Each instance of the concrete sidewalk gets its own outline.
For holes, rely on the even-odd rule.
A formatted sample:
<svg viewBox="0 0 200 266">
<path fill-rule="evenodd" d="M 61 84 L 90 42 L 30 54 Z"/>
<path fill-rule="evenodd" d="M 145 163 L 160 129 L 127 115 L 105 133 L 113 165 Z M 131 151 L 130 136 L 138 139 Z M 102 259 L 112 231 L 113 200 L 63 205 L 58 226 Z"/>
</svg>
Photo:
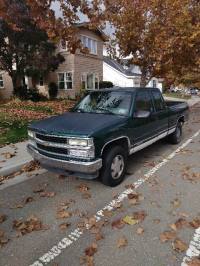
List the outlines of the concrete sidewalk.
<svg viewBox="0 0 200 266">
<path fill-rule="evenodd" d="M 5 147 L 1 148 L 0 149 L 0 176 L 6 176 L 18 171 L 26 164 L 32 160 L 32 158 L 28 153 L 26 150 L 27 141 L 23 142 L 7 145 Z"/>
</svg>

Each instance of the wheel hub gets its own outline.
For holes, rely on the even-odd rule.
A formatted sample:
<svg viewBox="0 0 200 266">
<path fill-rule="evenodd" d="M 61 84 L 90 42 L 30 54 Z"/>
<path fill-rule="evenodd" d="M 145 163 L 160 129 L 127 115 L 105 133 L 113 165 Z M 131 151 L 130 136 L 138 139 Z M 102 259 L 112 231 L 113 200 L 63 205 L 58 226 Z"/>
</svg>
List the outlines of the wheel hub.
<svg viewBox="0 0 200 266">
<path fill-rule="evenodd" d="M 115 156 L 112 162 L 111 167 L 111 175 L 113 179 L 117 179 L 120 178 L 121 175 L 124 169 L 124 160 L 123 156 L 119 155 L 116 155 L 118 156 Z"/>
</svg>

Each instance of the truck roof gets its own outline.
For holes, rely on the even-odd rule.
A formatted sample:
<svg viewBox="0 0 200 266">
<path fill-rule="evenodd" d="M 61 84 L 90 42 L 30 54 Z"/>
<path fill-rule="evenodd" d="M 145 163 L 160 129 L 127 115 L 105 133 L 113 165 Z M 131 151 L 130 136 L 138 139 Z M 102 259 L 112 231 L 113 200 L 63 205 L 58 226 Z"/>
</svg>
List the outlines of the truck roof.
<svg viewBox="0 0 200 266">
<path fill-rule="evenodd" d="M 138 91 L 138 90 L 142 91 L 140 90 L 145 90 L 149 89 L 147 90 L 154 89 L 152 90 L 157 90 L 161 91 L 157 88 L 149 87 L 114 87 L 110 88 L 95 90 L 90 90 L 93 91 L 98 91 L 102 92 L 109 91 L 119 91 L 128 92 L 132 93 Z"/>
</svg>

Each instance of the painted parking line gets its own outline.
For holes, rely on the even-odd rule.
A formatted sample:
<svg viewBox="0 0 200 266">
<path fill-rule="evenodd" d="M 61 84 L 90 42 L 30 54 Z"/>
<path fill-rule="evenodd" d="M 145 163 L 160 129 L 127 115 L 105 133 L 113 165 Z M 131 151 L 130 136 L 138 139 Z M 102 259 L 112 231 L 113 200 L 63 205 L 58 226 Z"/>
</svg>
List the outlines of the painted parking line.
<svg viewBox="0 0 200 266">
<path fill-rule="evenodd" d="M 145 174 L 143 178 L 141 178 L 135 182 L 133 183 L 134 187 L 134 189 L 131 188 L 127 189 L 120 194 L 119 195 L 117 199 L 113 200 L 106 205 L 100 210 L 98 210 L 94 216 L 95 217 L 97 222 L 101 220 L 104 216 L 103 211 L 107 210 L 111 211 L 115 209 L 117 204 L 123 202 L 126 198 L 127 200 L 128 195 L 132 193 L 143 184 L 158 171 L 161 167 L 165 165 L 172 159 L 183 149 L 190 144 L 193 140 L 195 138 L 200 135 L 200 130 L 199 130 L 190 138 L 185 142 L 178 148 L 168 156 L 165 158 L 158 164 Z M 82 235 L 86 232 L 79 228 L 77 228 L 74 230 L 68 235 L 63 238 L 48 251 L 39 258 L 32 264 L 29 266 L 42 266 L 46 265 L 51 262 L 63 252 L 66 248 L 70 246 L 78 240 Z M 86 225 L 86 230 L 89 229 L 89 225 Z M 131 178 L 131 176 L 128 177 Z"/>
<path fill-rule="evenodd" d="M 198 258 L 200 255 L 200 226 L 199 228 L 195 230 L 195 234 L 194 234 L 193 238 L 190 243 L 189 246 L 188 251 L 187 249 L 186 254 L 181 265 L 182 266 L 188 266 L 188 262 L 189 262 L 196 257 Z"/>
</svg>

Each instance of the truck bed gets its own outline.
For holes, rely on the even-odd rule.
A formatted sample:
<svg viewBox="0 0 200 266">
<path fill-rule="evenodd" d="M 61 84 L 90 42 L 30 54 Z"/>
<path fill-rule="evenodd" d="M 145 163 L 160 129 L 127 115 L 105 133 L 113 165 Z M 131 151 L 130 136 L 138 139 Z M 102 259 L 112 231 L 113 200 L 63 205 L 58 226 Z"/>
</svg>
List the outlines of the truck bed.
<svg viewBox="0 0 200 266">
<path fill-rule="evenodd" d="M 181 101 L 175 101 L 165 100 L 166 103 L 168 107 L 172 110 L 178 110 L 176 111 L 181 110 L 186 110 L 188 109 L 188 105 L 187 102 Z"/>
</svg>

